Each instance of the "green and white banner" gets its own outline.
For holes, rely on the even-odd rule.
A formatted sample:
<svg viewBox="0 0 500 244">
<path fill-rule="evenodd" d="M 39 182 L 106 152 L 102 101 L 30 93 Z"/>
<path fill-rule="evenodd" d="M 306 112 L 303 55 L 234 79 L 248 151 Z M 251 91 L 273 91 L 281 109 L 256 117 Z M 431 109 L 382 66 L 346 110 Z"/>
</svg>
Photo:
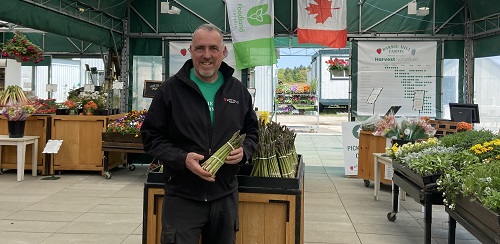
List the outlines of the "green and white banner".
<svg viewBox="0 0 500 244">
<path fill-rule="evenodd" d="M 276 53 L 274 46 L 274 16 L 273 1 L 269 0 L 256 0 L 252 1 L 236 0 L 227 0 L 227 4 L 228 14 L 236 60 L 236 68 L 241 69 L 259 66 L 269 66 L 277 63 Z"/>
</svg>

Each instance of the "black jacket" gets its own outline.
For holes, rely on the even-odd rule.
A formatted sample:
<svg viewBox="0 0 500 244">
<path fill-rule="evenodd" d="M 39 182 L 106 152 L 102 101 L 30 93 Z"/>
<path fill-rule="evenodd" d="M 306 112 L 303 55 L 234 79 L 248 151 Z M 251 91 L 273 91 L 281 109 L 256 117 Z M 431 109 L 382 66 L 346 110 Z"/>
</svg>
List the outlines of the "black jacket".
<svg viewBox="0 0 500 244">
<path fill-rule="evenodd" d="M 224 164 L 216 174 L 215 182 L 208 182 L 200 178 L 185 167 L 185 160 L 188 152 L 194 152 L 204 155 L 205 160 L 231 138 L 232 134 L 239 129 L 241 134 L 247 133 L 243 146 L 245 156 L 242 163 L 249 159 L 257 147 L 258 139 L 258 120 L 253 108 L 251 95 L 243 84 L 232 76 L 234 69 L 223 62 L 218 70 L 223 74 L 224 82 L 216 95 L 214 102 L 214 127 L 212 124 L 207 103 L 197 85 L 189 79 L 190 70 L 193 66 L 192 60 L 187 60 L 178 73 L 168 79 L 161 85 L 153 99 L 144 122 L 141 128 L 141 133 L 145 151 L 150 155 L 164 162 L 165 184 L 165 193 L 201 201 L 210 201 L 232 193 L 237 190 L 237 185 L 236 175 L 240 166 Z"/>
</svg>

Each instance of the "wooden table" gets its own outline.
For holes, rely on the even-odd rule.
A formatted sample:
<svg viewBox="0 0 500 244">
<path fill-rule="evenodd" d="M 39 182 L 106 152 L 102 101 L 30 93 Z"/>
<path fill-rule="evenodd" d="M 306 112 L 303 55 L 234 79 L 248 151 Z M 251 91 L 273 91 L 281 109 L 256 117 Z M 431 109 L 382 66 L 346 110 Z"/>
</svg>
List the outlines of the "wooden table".
<svg viewBox="0 0 500 244">
<path fill-rule="evenodd" d="M 37 176 L 37 154 L 38 142 L 39 136 L 25 136 L 21 138 L 11 138 L 7 135 L 0 135 L 0 159 L 1 157 L 1 149 L 3 145 L 10 145 L 17 146 L 17 181 L 20 181 L 24 180 L 24 174 L 26 150 L 26 146 L 33 143 L 32 158 L 32 176 Z M 0 163 L 0 170 L 1 168 L 1 161 Z"/>
</svg>

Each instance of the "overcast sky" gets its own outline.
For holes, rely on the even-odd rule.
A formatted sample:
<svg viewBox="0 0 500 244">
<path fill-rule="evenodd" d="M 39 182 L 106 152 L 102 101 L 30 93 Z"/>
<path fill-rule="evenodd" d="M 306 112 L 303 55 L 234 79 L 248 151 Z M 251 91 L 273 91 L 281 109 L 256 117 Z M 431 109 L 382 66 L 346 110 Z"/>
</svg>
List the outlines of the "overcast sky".
<svg viewBox="0 0 500 244">
<path fill-rule="evenodd" d="M 280 48 L 280 57 L 278 60 L 278 65 L 277 63 L 278 68 L 291 68 L 298 67 L 301 65 L 306 66 L 306 67 L 310 65 L 311 61 L 312 55 L 314 55 L 316 51 L 316 49 L 308 48 L 310 49 L 300 48 Z"/>
</svg>

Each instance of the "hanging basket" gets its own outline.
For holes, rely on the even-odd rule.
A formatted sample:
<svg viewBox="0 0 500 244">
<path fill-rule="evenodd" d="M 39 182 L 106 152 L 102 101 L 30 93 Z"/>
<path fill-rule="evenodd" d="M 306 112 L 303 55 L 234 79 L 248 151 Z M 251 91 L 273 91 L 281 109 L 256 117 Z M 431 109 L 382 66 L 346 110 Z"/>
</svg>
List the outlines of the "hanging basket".
<svg viewBox="0 0 500 244">
<path fill-rule="evenodd" d="M 331 75 L 335 77 L 342 77 L 346 76 L 344 74 L 344 70 L 330 70 Z"/>
<path fill-rule="evenodd" d="M 22 62 L 22 57 L 20 56 L 15 56 L 15 58 L 14 59 L 18 62 Z"/>
</svg>

